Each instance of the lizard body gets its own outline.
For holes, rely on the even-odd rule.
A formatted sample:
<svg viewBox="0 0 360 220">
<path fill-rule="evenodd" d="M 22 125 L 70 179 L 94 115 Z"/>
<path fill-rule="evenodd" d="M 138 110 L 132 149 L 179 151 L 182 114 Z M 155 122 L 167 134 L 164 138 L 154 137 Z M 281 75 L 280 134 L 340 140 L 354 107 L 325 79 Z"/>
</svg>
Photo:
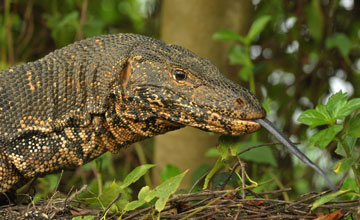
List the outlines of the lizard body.
<svg viewBox="0 0 360 220">
<path fill-rule="evenodd" d="M 249 91 L 226 79 L 212 63 L 179 46 L 166 44 L 161 41 L 135 34 L 116 34 L 88 38 L 55 51 L 36 61 L 16 66 L 0 71 L 0 192 L 6 192 L 17 187 L 30 178 L 41 176 L 61 169 L 77 167 L 97 157 L 107 151 L 115 153 L 122 147 L 147 138 L 186 126 L 192 126 L 203 130 L 232 135 L 240 135 L 256 131 L 261 125 L 251 119 L 264 118 L 266 113 L 259 102 Z"/>
</svg>

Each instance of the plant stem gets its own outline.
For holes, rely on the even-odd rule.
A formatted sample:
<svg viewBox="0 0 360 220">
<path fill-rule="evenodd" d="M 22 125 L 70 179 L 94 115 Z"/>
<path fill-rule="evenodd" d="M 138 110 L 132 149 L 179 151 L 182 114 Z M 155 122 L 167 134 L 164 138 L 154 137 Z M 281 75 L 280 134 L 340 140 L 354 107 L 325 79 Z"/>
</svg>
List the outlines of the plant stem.
<svg viewBox="0 0 360 220">
<path fill-rule="evenodd" d="M 349 147 L 345 140 L 341 137 L 339 139 L 347 156 L 347 158 L 350 158 L 351 156 L 350 148 Z M 360 179 L 358 173 L 356 169 L 355 165 L 354 163 L 351 167 L 354 174 L 355 180 L 357 185 L 360 191 Z"/>
<path fill-rule="evenodd" d="M 255 82 L 254 75 L 254 66 L 251 60 L 251 55 L 250 44 L 248 44 L 244 45 L 244 46 L 247 58 L 248 59 L 247 66 L 250 67 L 251 71 L 250 70 L 248 74 L 249 86 L 250 90 L 255 96 L 256 94 Z"/>
<path fill-rule="evenodd" d="M 140 143 L 134 143 L 134 146 L 140 162 L 142 164 L 140 165 L 144 165 L 148 163 L 147 162 L 146 158 L 145 153 Z M 144 180 L 146 185 L 151 187 L 152 186 L 153 186 L 149 172 L 147 172 L 144 176 Z"/>
<path fill-rule="evenodd" d="M 251 65 L 251 70 L 249 74 L 249 86 L 250 90 L 254 95 L 256 94 L 255 81 L 253 70 L 254 68 L 252 64 Z"/>
<path fill-rule="evenodd" d="M 5 0 L 3 3 L 4 10 L 3 21 L 3 25 L 1 28 L 0 32 L 2 35 L 1 37 L 0 35 L 1 42 L 0 40 L 1 44 L 0 58 L 1 64 L 0 69 L 5 68 L 7 63 L 8 63 L 8 59 L 7 55 L 8 51 L 6 50 L 8 42 L 8 38 L 7 40 L 8 35 L 7 34 L 10 17 L 10 5 L 11 1 L 9 0 Z"/>
<path fill-rule="evenodd" d="M 267 172 L 277 185 L 281 190 L 285 189 L 286 188 L 276 175 L 271 171 L 273 170 L 268 169 L 266 170 Z M 285 191 L 283 192 L 282 193 L 283 196 L 285 201 L 290 201 L 290 199 L 288 193 Z"/>
<path fill-rule="evenodd" d="M 251 44 L 247 44 L 246 46 L 245 44 L 246 55 L 247 53 L 247 59 L 249 60 L 248 64 L 251 70 L 248 74 L 249 86 L 250 91 L 255 95 L 256 95 L 255 79 L 254 74 L 254 66 L 251 60 L 250 45 Z M 253 141 L 257 141 L 258 140 L 257 133 L 255 133 L 251 136 L 251 140 Z"/>
</svg>

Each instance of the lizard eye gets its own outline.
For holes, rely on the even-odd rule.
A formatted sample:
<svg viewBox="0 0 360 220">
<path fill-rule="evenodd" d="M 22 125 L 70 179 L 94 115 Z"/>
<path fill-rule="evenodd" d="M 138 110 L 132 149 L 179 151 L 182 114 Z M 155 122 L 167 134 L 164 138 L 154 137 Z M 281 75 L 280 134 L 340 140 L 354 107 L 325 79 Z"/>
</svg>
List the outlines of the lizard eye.
<svg viewBox="0 0 360 220">
<path fill-rule="evenodd" d="M 180 70 L 175 70 L 174 74 L 174 78 L 179 81 L 184 80 L 186 79 L 187 75 L 186 73 Z"/>
</svg>

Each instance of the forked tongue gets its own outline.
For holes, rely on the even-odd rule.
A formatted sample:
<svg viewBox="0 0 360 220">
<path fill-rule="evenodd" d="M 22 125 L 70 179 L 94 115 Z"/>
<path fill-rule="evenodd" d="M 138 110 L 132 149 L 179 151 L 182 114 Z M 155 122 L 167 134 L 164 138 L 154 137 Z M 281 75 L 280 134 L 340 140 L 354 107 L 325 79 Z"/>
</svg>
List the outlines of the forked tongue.
<svg viewBox="0 0 360 220">
<path fill-rule="evenodd" d="M 284 135 L 281 131 L 274 126 L 274 124 L 265 118 L 260 118 L 262 119 L 252 119 L 261 125 L 277 138 L 290 152 L 296 156 L 304 163 L 308 165 L 313 168 L 316 172 L 322 176 L 330 187 L 332 191 L 336 192 L 338 190 L 337 189 L 334 184 L 330 181 L 326 174 L 303 153 Z"/>
</svg>

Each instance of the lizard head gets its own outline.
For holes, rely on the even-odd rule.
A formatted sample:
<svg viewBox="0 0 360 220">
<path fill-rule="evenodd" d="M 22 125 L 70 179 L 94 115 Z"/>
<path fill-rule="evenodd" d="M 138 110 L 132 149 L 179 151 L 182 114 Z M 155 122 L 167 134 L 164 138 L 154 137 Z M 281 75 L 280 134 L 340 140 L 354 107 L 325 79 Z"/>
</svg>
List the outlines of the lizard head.
<svg viewBox="0 0 360 220">
<path fill-rule="evenodd" d="M 130 57 L 122 72 L 123 101 L 127 102 L 127 106 L 136 106 L 137 112 L 137 117 L 141 117 L 144 119 L 156 118 L 162 123 L 167 123 L 175 129 L 182 126 L 192 126 L 207 131 L 224 134 L 233 135 L 240 135 L 250 133 L 258 130 L 261 126 L 252 119 L 265 118 L 265 112 L 257 98 L 246 89 L 232 82 L 223 76 L 216 67 L 209 61 L 199 57 L 190 51 L 179 46 L 173 45 L 167 45 L 160 41 L 156 41 L 151 44 L 140 45 L 133 49 Z"/>
</svg>

